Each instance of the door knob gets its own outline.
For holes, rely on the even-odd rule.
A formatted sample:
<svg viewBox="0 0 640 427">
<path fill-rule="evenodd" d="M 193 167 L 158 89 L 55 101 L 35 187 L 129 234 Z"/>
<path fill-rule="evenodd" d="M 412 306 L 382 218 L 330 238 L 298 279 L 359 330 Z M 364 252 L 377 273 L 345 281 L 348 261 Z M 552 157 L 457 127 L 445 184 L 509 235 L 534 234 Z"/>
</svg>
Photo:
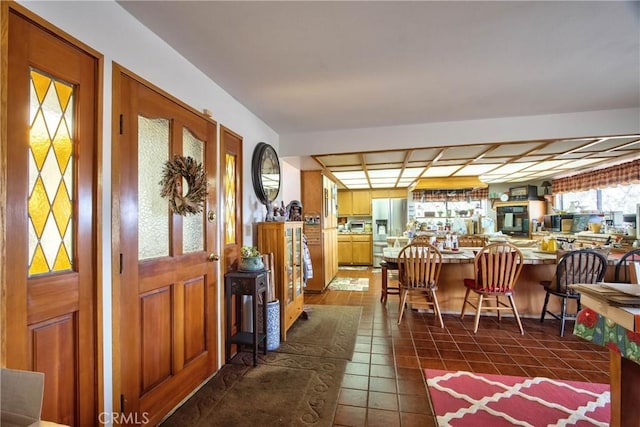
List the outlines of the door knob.
<svg viewBox="0 0 640 427">
<path fill-rule="evenodd" d="M 219 261 L 218 260 L 220 259 L 219 255 L 211 253 L 207 258 L 209 262 Z"/>
</svg>

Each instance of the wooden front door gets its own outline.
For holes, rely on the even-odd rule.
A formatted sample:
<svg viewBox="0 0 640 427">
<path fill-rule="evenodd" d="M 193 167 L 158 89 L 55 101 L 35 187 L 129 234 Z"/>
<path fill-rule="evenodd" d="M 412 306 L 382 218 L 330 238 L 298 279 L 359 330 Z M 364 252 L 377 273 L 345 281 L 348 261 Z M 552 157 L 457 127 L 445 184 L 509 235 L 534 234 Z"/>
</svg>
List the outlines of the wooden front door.
<svg viewBox="0 0 640 427">
<path fill-rule="evenodd" d="M 120 410 L 131 424 L 141 420 L 154 425 L 201 383 L 217 370 L 217 281 L 215 182 L 216 123 L 157 90 L 116 68 L 114 74 L 114 104 L 119 106 L 119 128 L 114 147 L 119 172 L 117 191 L 119 210 L 119 243 L 118 247 L 120 307 L 119 325 L 120 343 L 121 387 Z M 167 199 L 162 197 L 160 183 L 166 162 L 177 156 L 190 157 L 203 166 L 207 176 L 208 190 L 202 212 L 188 215 L 172 212 Z M 185 181 L 179 176 L 176 181 L 182 185 L 182 195 L 188 191 Z"/>
<path fill-rule="evenodd" d="M 65 42 L 9 7 L 8 12 L 8 48 L 7 135 L 6 300 L 5 363 L 7 367 L 45 373 L 45 387 L 42 419 L 72 425 L 96 425 L 96 255 L 95 211 L 96 207 L 96 114 L 98 78 L 98 59 L 83 50 Z"/>
</svg>

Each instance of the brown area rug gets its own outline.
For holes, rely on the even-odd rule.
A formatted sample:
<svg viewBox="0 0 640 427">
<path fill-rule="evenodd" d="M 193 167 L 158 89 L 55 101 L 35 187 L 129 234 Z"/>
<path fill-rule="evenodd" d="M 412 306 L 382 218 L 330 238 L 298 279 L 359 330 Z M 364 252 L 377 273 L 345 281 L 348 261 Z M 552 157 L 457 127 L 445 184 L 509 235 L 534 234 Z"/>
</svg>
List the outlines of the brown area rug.
<svg viewBox="0 0 640 427">
<path fill-rule="evenodd" d="M 167 419 L 161 426 L 200 427 L 255 426 L 332 426 L 340 388 L 348 360 L 353 356 L 361 307 L 331 306 L 307 306 L 309 316 L 308 320 L 300 319 L 288 330 L 287 343 L 282 343 L 279 349 L 266 355 L 258 354 L 258 367 L 253 367 L 253 352 L 241 352 Z"/>
<path fill-rule="evenodd" d="M 362 310 L 359 306 L 310 305 L 305 308 L 308 315 L 308 320 L 298 319 L 287 332 L 287 342 L 281 342 L 277 352 L 284 353 L 345 359 L 351 360 L 355 346 L 358 326 Z"/>
</svg>

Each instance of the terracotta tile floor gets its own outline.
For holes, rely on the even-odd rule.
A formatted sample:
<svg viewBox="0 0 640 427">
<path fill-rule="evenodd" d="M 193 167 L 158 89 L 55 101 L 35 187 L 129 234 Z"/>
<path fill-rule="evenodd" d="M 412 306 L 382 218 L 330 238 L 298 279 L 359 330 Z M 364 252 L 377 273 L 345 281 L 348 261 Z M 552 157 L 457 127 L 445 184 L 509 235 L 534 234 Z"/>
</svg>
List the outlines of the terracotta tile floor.
<svg viewBox="0 0 640 427">
<path fill-rule="evenodd" d="M 510 317 L 503 317 L 501 324 L 491 316 L 482 316 L 477 335 L 473 333 L 473 316 L 468 314 L 462 322 L 456 314 L 444 314 L 445 329 L 441 328 L 432 313 L 405 312 L 401 325 L 397 325 L 398 296 L 390 295 L 386 304 L 380 303 L 381 274 L 368 270 L 339 270 L 338 277 L 368 277 L 370 282 L 368 292 L 326 291 L 321 294 L 305 294 L 305 304 L 346 305 L 359 305 L 363 308 L 353 360 L 349 363 L 342 387 L 333 426 L 347 426 L 424 427 L 437 425 L 432 410 L 422 369 L 428 368 L 526 376 L 544 376 L 552 378 L 608 383 L 609 358 L 608 351 L 565 332 L 564 338 L 559 338 L 559 321 L 549 318 L 542 324 L 535 318 L 523 318 L 524 335 L 520 335 L 515 321 Z M 571 332 L 573 325 L 570 321 L 566 330 Z"/>
</svg>

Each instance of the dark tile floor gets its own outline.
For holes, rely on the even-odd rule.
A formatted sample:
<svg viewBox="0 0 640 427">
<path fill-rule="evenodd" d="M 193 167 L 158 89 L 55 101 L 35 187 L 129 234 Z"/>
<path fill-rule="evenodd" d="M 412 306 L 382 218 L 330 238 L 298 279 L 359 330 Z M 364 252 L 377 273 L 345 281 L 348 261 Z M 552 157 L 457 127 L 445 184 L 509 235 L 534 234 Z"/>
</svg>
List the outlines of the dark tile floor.
<svg viewBox="0 0 640 427">
<path fill-rule="evenodd" d="M 423 373 L 424 368 L 455 370 L 523 376 L 536 376 L 603 383 L 608 383 L 609 357 L 607 350 L 566 333 L 563 338 L 559 337 L 559 321 L 550 318 L 541 324 L 538 319 L 529 318 L 523 319 L 525 334 L 521 336 L 513 318 L 504 316 L 501 323 L 491 316 L 482 316 L 478 333 L 473 334 L 473 316 L 468 314 L 463 321 L 455 314 L 444 314 L 445 329 L 441 328 L 432 313 L 406 312 L 401 324 L 397 326 L 398 296 L 389 296 L 387 304 L 380 303 L 381 275 L 369 269 L 364 270 L 340 269 L 338 277 L 369 277 L 369 292 L 327 291 L 321 294 L 305 294 L 305 304 L 346 305 L 359 305 L 363 308 L 353 360 L 349 363 L 342 387 L 333 426 L 347 426 L 424 427 L 437 425 L 431 406 Z M 574 326 L 569 322 L 568 331 Z"/>
</svg>

